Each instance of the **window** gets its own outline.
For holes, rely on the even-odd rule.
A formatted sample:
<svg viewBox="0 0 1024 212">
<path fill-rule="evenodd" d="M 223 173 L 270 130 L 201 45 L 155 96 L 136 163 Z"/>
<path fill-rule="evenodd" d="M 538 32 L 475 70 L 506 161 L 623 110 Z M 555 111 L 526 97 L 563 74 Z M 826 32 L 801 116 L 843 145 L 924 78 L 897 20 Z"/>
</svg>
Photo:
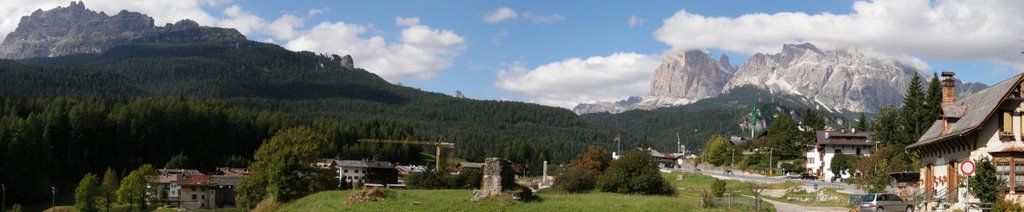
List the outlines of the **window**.
<svg viewBox="0 0 1024 212">
<path fill-rule="evenodd" d="M 1008 162 L 1003 161 L 1001 162 L 996 162 L 996 170 L 997 176 L 1001 181 L 1006 182 L 1009 186 L 1010 180 L 1010 163 Z"/>
<path fill-rule="evenodd" d="M 1013 134 L 1013 121 L 1012 112 L 1010 111 L 1003 111 L 1003 114 L 1000 119 L 1001 127 L 1000 125 L 1001 133 L 1004 135 L 1008 135 Z"/>
<path fill-rule="evenodd" d="M 811 164 L 815 163 L 814 162 L 814 158 L 806 158 L 808 159 L 808 163 Z"/>
<path fill-rule="evenodd" d="M 858 148 L 856 148 L 856 155 L 861 155 L 862 153 L 861 154 L 861 150 L 858 146 Z"/>
<path fill-rule="evenodd" d="M 1024 161 L 1016 161 L 1014 165 L 1014 184 L 1016 187 L 1020 187 L 1024 186 Z"/>
<path fill-rule="evenodd" d="M 198 197 L 194 194 L 192 194 L 191 198 L 192 196 L 192 200 L 196 200 L 196 197 Z"/>
</svg>

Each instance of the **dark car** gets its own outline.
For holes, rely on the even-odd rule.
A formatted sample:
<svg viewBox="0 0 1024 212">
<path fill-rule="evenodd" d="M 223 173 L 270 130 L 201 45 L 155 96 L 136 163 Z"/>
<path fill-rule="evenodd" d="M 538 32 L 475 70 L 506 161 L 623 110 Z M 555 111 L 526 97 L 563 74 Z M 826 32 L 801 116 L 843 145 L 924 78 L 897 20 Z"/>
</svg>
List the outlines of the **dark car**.
<svg viewBox="0 0 1024 212">
<path fill-rule="evenodd" d="M 805 173 L 800 175 L 799 179 L 806 180 L 816 180 L 817 178 L 818 177 L 814 175 L 809 173 Z"/>
<path fill-rule="evenodd" d="M 724 171 L 724 174 L 732 176 L 730 175 L 733 175 L 733 171 L 728 169 Z"/>
<path fill-rule="evenodd" d="M 870 194 L 862 196 L 862 201 L 859 208 L 859 211 L 864 212 L 874 212 L 897 211 L 901 211 L 912 212 L 914 208 L 912 203 L 906 202 L 898 196 L 894 194 Z"/>
</svg>

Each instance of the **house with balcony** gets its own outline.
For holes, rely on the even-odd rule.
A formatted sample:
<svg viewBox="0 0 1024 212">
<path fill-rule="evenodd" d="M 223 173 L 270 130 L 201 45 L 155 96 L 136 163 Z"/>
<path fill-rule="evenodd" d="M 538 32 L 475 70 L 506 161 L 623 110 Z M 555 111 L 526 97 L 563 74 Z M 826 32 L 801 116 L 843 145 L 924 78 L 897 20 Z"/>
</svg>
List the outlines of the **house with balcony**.
<svg viewBox="0 0 1024 212">
<path fill-rule="evenodd" d="M 951 209 L 965 210 L 969 202 L 977 202 L 977 198 L 964 199 L 968 190 L 959 186 L 964 180 L 959 170 L 961 163 L 968 160 L 975 162 L 982 158 L 989 157 L 996 168 L 997 174 L 1004 182 L 1002 186 L 1008 190 L 1007 199 L 1019 203 L 1024 203 L 1024 143 L 1021 138 L 1024 123 L 1022 117 L 1024 113 L 1022 75 L 1019 74 L 961 99 L 956 99 L 954 73 L 950 72 L 942 72 L 942 114 L 936 114 L 938 118 L 916 143 L 908 146 L 906 150 L 915 152 L 921 157 L 920 178 L 926 204 L 922 210 L 930 210 L 944 204 L 949 204 Z"/>
<path fill-rule="evenodd" d="M 848 131 L 842 130 L 838 131 L 830 130 L 816 131 L 816 141 L 814 145 L 809 148 L 805 154 L 807 160 L 805 164 L 806 171 L 817 176 L 822 180 L 831 180 L 835 175 L 831 168 L 831 161 L 837 155 L 841 154 L 850 159 L 861 157 L 869 156 L 874 145 L 871 132 L 857 132 L 854 130 Z M 846 179 L 850 177 L 853 171 L 849 170 L 844 170 L 839 178 Z"/>
</svg>

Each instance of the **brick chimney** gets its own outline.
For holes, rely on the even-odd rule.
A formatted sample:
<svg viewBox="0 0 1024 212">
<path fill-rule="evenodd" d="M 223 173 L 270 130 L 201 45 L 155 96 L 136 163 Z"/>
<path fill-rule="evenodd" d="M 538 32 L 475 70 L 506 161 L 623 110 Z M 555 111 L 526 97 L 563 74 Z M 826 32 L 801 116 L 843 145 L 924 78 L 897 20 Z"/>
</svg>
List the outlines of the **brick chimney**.
<svg viewBox="0 0 1024 212">
<path fill-rule="evenodd" d="M 955 82 L 954 78 L 955 72 L 942 72 L 941 75 L 942 79 L 941 83 L 942 87 L 942 104 L 951 104 L 956 101 L 955 92 Z"/>
</svg>

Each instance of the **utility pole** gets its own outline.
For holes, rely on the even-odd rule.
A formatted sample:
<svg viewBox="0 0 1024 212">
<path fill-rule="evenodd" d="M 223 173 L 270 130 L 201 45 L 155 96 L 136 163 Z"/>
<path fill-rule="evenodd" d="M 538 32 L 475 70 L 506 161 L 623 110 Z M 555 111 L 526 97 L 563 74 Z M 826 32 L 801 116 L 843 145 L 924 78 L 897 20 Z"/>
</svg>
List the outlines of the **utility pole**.
<svg viewBox="0 0 1024 212">
<path fill-rule="evenodd" d="M 734 165 L 734 155 L 735 149 L 729 149 L 732 150 L 731 153 L 731 158 L 730 156 L 731 160 L 730 167 L 731 167 L 735 168 L 733 167 Z"/>
<path fill-rule="evenodd" d="M 54 186 L 51 186 L 51 189 L 52 199 L 50 211 L 52 212 L 55 211 L 55 198 L 56 190 Z"/>
<path fill-rule="evenodd" d="M 772 174 L 772 170 L 773 172 L 772 168 L 773 164 L 772 161 L 773 157 L 772 159 L 773 148 L 769 147 L 770 151 L 769 162 L 770 160 L 769 165 L 769 176 L 773 175 Z"/>
<path fill-rule="evenodd" d="M 2 204 L 0 204 L 0 211 L 5 212 L 6 212 L 6 185 L 4 184 L 0 184 L 0 189 L 2 189 L 3 196 L 2 197 Z"/>
</svg>

